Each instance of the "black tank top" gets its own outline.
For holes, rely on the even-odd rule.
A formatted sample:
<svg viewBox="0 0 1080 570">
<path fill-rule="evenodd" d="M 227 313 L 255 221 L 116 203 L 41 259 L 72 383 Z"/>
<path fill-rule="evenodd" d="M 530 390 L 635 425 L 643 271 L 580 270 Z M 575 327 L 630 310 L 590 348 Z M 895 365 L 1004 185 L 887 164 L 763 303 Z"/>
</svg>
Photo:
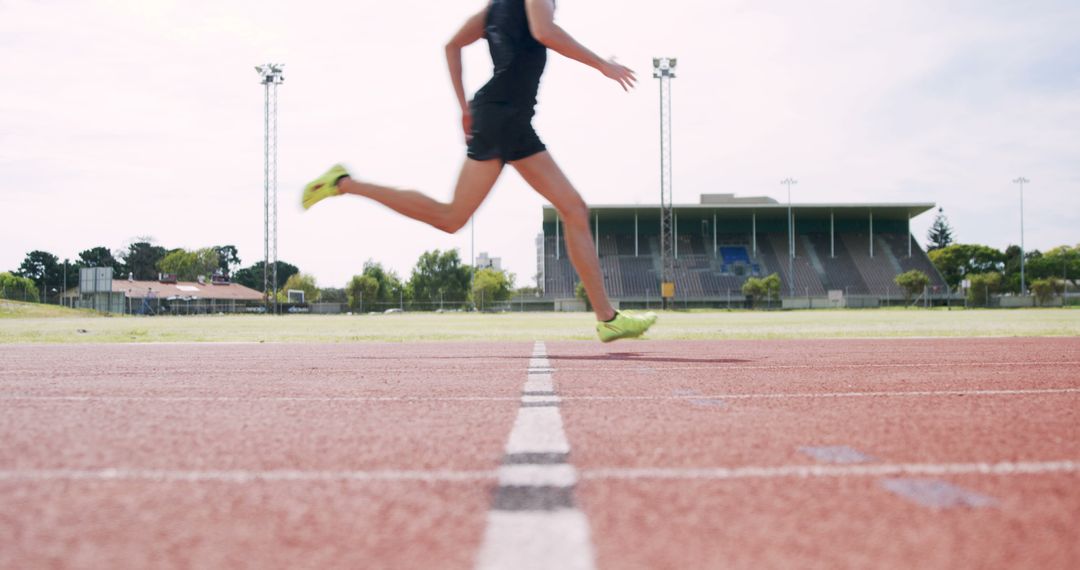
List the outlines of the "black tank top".
<svg viewBox="0 0 1080 570">
<path fill-rule="evenodd" d="M 504 103 L 530 110 L 535 106 L 540 79 L 546 64 L 546 47 L 535 39 L 530 32 L 524 0 L 492 0 L 486 15 L 485 34 L 493 62 L 494 70 L 493 78 L 474 95 L 473 104 L 494 103 Z"/>
</svg>

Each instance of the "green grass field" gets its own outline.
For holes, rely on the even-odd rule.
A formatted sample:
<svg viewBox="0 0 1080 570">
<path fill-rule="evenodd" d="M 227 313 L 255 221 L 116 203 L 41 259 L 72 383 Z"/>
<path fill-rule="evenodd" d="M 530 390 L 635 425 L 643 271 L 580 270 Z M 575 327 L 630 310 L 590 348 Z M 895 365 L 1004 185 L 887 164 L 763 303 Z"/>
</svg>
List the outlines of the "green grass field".
<svg viewBox="0 0 1080 570">
<path fill-rule="evenodd" d="M 592 314 L 577 313 L 438 314 L 426 313 L 350 316 L 293 315 L 280 317 L 253 315 L 174 317 L 104 316 L 52 306 L 31 305 L 0 301 L 0 343 L 228 342 L 476 341 L 586 340 L 594 339 Z M 1080 309 L 964 310 L 881 309 L 753 312 L 749 311 L 664 312 L 648 337 L 654 339 L 723 339 L 1036 336 L 1080 336 Z"/>
</svg>

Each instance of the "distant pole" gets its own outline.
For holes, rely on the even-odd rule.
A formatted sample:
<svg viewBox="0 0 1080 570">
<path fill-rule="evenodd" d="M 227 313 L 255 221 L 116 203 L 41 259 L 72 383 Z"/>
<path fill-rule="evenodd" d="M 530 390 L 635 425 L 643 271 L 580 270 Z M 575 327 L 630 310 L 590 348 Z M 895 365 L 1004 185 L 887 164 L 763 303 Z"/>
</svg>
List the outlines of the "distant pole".
<svg viewBox="0 0 1080 570">
<path fill-rule="evenodd" d="M 470 218 L 470 238 L 471 260 L 469 265 L 471 269 L 470 276 L 470 287 L 469 294 L 472 295 L 474 290 L 475 283 L 476 267 L 475 242 L 475 212 Z M 474 309 L 476 305 L 475 297 L 473 303 Z"/>
<path fill-rule="evenodd" d="M 1020 206 L 1021 252 L 1020 258 L 1021 264 L 1021 281 L 1020 294 L 1024 295 L 1026 290 L 1025 271 L 1025 258 L 1024 235 L 1023 188 L 1024 184 L 1031 182 L 1023 177 L 1018 177 L 1012 182 L 1019 185 L 1020 193 Z"/>
<path fill-rule="evenodd" d="M 264 86 L 264 281 L 263 281 L 267 312 L 278 313 L 277 293 L 278 282 L 277 267 L 277 220 L 278 216 L 277 201 L 277 86 L 284 82 L 283 64 L 269 63 L 255 67 Z"/>
<path fill-rule="evenodd" d="M 788 177 L 781 181 L 782 184 L 787 186 L 788 208 L 789 268 L 789 296 L 795 297 L 794 283 L 793 262 L 795 256 L 794 249 L 795 240 L 792 215 L 791 194 L 791 186 L 798 183 L 795 179 Z"/>
<path fill-rule="evenodd" d="M 660 226 L 661 266 L 661 290 L 662 308 L 672 308 L 675 292 L 675 244 L 673 212 L 672 167 L 671 80 L 676 77 L 677 58 L 658 57 L 653 59 L 653 77 L 659 80 L 660 100 L 661 199 Z"/>
</svg>

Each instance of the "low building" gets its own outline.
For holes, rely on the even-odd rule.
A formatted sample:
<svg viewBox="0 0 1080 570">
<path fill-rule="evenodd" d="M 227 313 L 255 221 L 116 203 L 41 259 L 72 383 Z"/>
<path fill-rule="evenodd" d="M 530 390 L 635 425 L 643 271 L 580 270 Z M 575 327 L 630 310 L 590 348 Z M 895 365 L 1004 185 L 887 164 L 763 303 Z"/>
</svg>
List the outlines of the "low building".
<svg viewBox="0 0 1080 570">
<path fill-rule="evenodd" d="M 191 282 L 177 281 L 174 276 L 163 275 L 156 281 L 112 279 L 112 268 L 83 268 L 80 277 L 80 289 L 74 293 L 73 306 L 80 308 L 86 308 L 115 313 L 154 315 L 161 314 L 203 314 L 248 312 L 260 311 L 264 305 L 263 293 L 248 287 L 217 278 L 210 282 Z"/>
</svg>

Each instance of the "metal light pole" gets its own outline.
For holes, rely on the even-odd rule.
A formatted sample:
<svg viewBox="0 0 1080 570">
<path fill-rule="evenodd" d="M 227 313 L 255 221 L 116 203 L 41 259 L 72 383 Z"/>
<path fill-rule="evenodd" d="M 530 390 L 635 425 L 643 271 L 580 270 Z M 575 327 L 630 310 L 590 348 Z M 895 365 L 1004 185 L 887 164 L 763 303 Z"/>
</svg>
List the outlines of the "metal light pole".
<svg viewBox="0 0 1080 570">
<path fill-rule="evenodd" d="M 475 212 L 470 218 L 470 238 L 471 260 L 469 265 L 472 269 L 470 279 L 470 289 L 467 295 L 470 296 L 474 296 L 475 284 L 475 278 L 477 269 L 476 265 L 475 244 Z M 472 304 L 474 309 L 476 308 L 476 302 L 474 297 Z"/>
<path fill-rule="evenodd" d="M 788 177 L 781 181 L 782 184 L 787 186 L 788 208 L 788 222 L 789 270 L 789 296 L 794 296 L 794 283 L 793 262 L 795 255 L 794 250 L 795 240 L 793 232 L 793 225 L 791 199 L 791 186 L 798 183 L 795 179 Z"/>
<path fill-rule="evenodd" d="M 1020 189 L 1020 211 L 1021 233 L 1021 254 L 1020 258 L 1021 264 L 1021 281 L 1020 294 L 1024 295 L 1026 290 L 1025 269 L 1024 227 L 1023 202 L 1023 185 L 1031 182 L 1023 177 L 1019 177 L 1013 180 L 1013 183 L 1018 184 Z"/>
<path fill-rule="evenodd" d="M 663 308 L 667 309 L 672 302 L 675 294 L 674 273 L 674 235 L 672 185 L 672 138 L 671 115 L 671 79 L 676 77 L 675 73 L 677 58 L 665 58 L 653 58 L 654 78 L 659 79 L 660 95 L 661 175 L 661 259 L 662 263 L 661 290 Z"/>
<path fill-rule="evenodd" d="M 264 293 L 267 297 L 267 312 L 278 313 L 277 290 L 278 277 L 277 272 L 277 222 L 278 218 L 277 195 L 277 86 L 284 82 L 283 64 L 268 63 L 255 68 L 259 74 L 264 89 Z"/>
</svg>

